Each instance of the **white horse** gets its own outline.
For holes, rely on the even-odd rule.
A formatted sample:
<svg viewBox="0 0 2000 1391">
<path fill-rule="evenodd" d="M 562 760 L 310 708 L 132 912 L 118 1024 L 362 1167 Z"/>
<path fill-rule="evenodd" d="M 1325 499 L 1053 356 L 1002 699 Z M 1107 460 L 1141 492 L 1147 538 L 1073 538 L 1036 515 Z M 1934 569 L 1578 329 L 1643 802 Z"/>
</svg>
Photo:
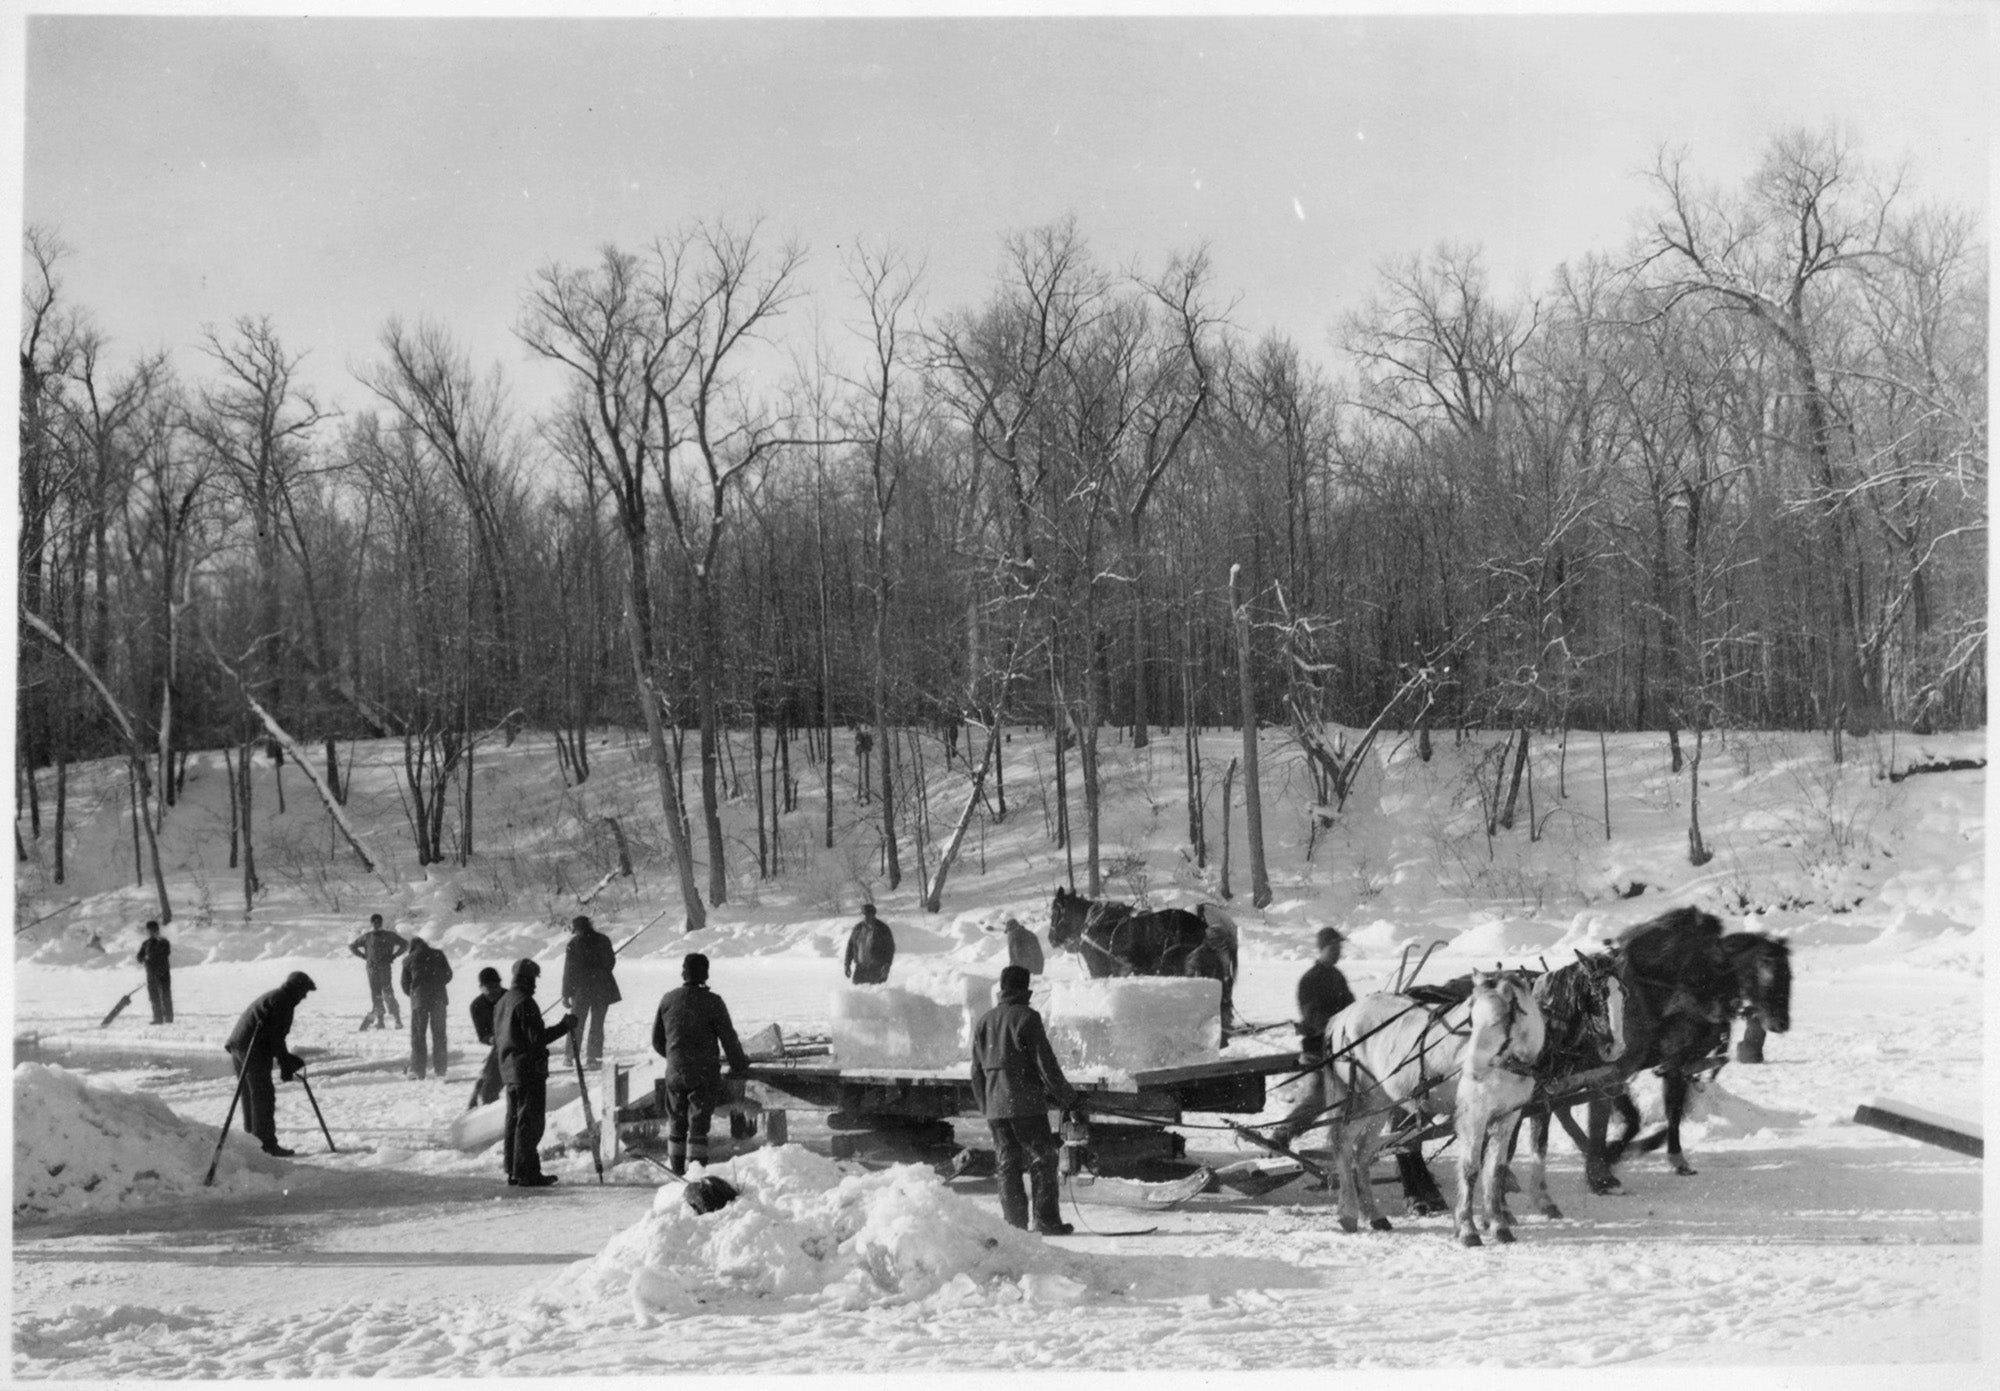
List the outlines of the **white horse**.
<svg viewBox="0 0 2000 1391">
<path fill-rule="evenodd" d="M 1470 996 L 1460 1003 L 1439 1009 L 1407 996 L 1382 993 L 1365 996 L 1328 1023 L 1327 1097 L 1333 1111 L 1332 1150 L 1340 1187 L 1340 1226 L 1347 1232 L 1359 1230 L 1358 1208 L 1376 1231 L 1391 1227 L 1377 1205 L 1369 1175 L 1390 1113 L 1402 1107 L 1428 1117 L 1453 1114 L 1459 1147 L 1460 1191 L 1454 1214 L 1457 1238 L 1464 1246 L 1481 1246 L 1480 1227 L 1502 1243 L 1513 1241 L 1510 1220 L 1500 1199 L 1499 1176 L 1511 1130 L 1534 1093 L 1532 1070 L 1543 1046 L 1544 1019 L 1527 982 L 1516 974 L 1475 972 Z M 1474 1193 L 1480 1195 L 1475 1227 Z"/>
</svg>

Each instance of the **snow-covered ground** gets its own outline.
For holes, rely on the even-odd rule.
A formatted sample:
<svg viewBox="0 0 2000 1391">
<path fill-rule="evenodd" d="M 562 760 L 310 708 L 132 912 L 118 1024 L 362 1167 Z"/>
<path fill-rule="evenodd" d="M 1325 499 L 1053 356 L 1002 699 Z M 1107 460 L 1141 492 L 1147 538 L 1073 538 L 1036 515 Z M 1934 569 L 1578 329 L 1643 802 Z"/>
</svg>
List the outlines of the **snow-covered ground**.
<svg viewBox="0 0 2000 1391">
<path fill-rule="evenodd" d="M 1251 909 L 1239 808 L 1230 910 L 1245 932 L 1239 1013 L 1281 1022 L 1318 925 L 1349 931 L 1348 977 L 1362 990 L 1390 980 L 1407 945 L 1442 941 L 1425 979 L 1495 962 L 1554 962 L 1664 908 L 1692 902 L 1794 945 L 1794 1029 L 1769 1041 L 1766 1065 L 1726 1067 L 1686 1130 L 1696 1177 L 1671 1177 L 1655 1155 L 1627 1162 L 1624 1196 L 1592 1197 L 1564 1141 L 1550 1156 L 1561 1221 L 1525 1218 L 1515 1247 L 1459 1250 L 1444 1218 L 1398 1219 L 1392 1233 L 1341 1234 L 1328 1197 L 1299 1182 L 1260 1199 L 1208 1194 L 1166 1214 L 1075 1206 L 1079 1236 L 1049 1243 L 1004 1228 L 990 1181 L 941 1184 L 927 1169 L 839 1166 L 794 1146 L 719 1164 L 746 1195 L 725 1211 L 696 1219 L 648 1163 L 620 1163 L 599 1187 L 583 1155 L 554 1161 L 562 1185 L 530 1194 L 499 1185 L 495 1156 L 459 1154 L 443 1138 L 477 1070 L 461 1057 L 446 1082 L 402 1077 L 403 1035 L 356 1031 L 367 990 L 347 946 L 373 910 L 443 946 L 453 961 L 452 1045 L 472 1045 L 464 1010 L 477 968 L 530 953 L 555 966 L 574 895 L 604 872 L 585 820 L 614 814 L 642 847 L 659 841 L 646 770 L 607 739 L 583 788 L 563 790 L 547 742 L 481 752 L 479 853 L 470 867 L 417 871 L 400 822 L 393 750 L 362 748 L 349 809 L 387 868 L 373 880 L 340 848 L 295 772 L 282 817 L 261 760 L 259 863 L 269 890 L 246 922 L 230 872 L 220 756 L 199 757 L 161 845 L 175 902 L 176 1023 L 152 1027 L 143 990 L 108 1029 L 98 1021 L 142 977 L 132 957 L 152 893 L 132 886 L 132 842 L 116 768 L 79 769 L 68 884 L 47 883 L 47 842 L 17 872 L 17 923 L 77 903 L 16 938 L 12 1373 L 21 1378 L 1071 1370 L 1311 1371 L 1493 1365 L 1541 1369 L 1703 1363 L 1788 1369 L 1904 1362 L 1970 1364 L 1981 1355 L 1983 1179 L 1978 1162 L 1851 1123 L 1855 1106 L 1879 1094 L 1966 1119 L 1982 1112 L 1985 775 L 1974 771 L 1887 781 L 1888 767 L 1984 753 L 1981 735 L 1851 742 L 1839 766 L 1822 737 L 1739 733 L 1706 749 L 1700 815 L 1712 862 L 1688 866 L 1686 775 L 1670 776 L 1662 737 L 1614 736 L 1602 770 L 1594 737 L 1536 743 L 1534 816 L 1489 841 L 1478 811 L 1479 743 L 1443 741 L 1429 764 L 1389 744 L 1332 825 L 1309 837 L 1305 773 L 1282 737 L 1266 737 L 1271 907 Z M 936 918 L 876 881 L 865 809 L 840 788 L 836 849 L 818 844 L 823 808 L 812 769 L 784 826 L 785 877 L 758 882 L 749 799 L 728 806 L 737 897 L 691 940 L 669 912 L 622 956 L 610 1047 L 645 1070 L 651 1007 L 698 946 L 740 1025 L 824 1026 L 845 932 L 865 894 L 898 930 L 899 968 L 997 972 L 1007 914 L 1043 933 L 1066 855 L 1047 840 L 1048 745 L 1019 732 L 1007 748 L 1009 818 L 977 827 Z M 1217 896 L 1216 872 L 1188 865 L 1179 739 L 1105 749 L 1107 894 L 1182 905 Z M 319 981 L 294 1030 L 338 1152 L 330 1154 L 299 1087 L 280 1088 L 280 1135 L 301 1157 L 281 1164 L 232 1136 L 214 1189 L 200 1186 L 230 1094 L 220 1042 L 246 1001 L 296 968 Z M 676 901 L 657 869 L 604 890 L 589 911 L 619 941 Z M 1190 1117 L 1189 1153 L 1215 1161 L 1242 1157 L 1233 1136 Z M 934 788 L 934 819 L 948 824 L 964 785 L 956 776 Z M 1211 780 L 1238 740 L 1208 735 Z M 1081 975 L 1074 958 L 1051 956 L 1053 977 Z"/>
</svg>

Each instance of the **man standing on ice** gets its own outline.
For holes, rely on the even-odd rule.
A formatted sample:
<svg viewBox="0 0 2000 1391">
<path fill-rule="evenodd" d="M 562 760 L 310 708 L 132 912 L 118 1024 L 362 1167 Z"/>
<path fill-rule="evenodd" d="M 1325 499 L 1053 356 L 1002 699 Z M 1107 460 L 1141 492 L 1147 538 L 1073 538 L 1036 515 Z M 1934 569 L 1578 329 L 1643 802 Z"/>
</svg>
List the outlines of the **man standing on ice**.
<svg viewBox="0 0 2000 1391">
<path fill-rule="evenodd" d="M 557 1176 L 540 1172 L 538 1147 L 545 1128 L 550 1043 L 572 1031 L 576 1021 L 572 1014 L 552 1026 L 546 1025 L 533 997 L 541 967 L 531 959 L 523 958 L 513 964 L 512 988 L 501 996 L 493 1016 L 499 1070 L 507 1101 L 502 1153 L 509 1186 L 540 1187 L 557 1183 Z"/>
<path fill-rule="evenodd" d="M 489 1104 L 500 1097 L 502 1090 L 494 1027 L 495 1009 L 504 992 L 497 969 L 490 967 L 482 967 L 477 977 L 481 992 L 471 1002 L 470 1013 L 478 1042 L 487 1046 L 485 1061 L 468 1103 L 468 1110 Z"/>
<path fill-rule="evenodd" d="M 573 1058 L 581 1043 L 586 1065 L 594 1068 L 602 1061 L 605 1021 L 609 1006 L 623 999 L 615 977 L 616 950 L 604 934 L 596 930 L 589 916 L 578 915 L 571 923 L 571 938 L 565 953 L 561 993 L 562 1003 L 579 1017 L 578 1035 L 572 1035 L 568 1049 Z"/>
<path fill-rule="evenodd" d="M 709 961 L 703 953 L 690 953 L 682 964 L 683 986 L 662 996 L 652 1032 L 652 1049 L 665 1059 L 665 1094 L 668 1117 L 668 1169 L 682 1175 L 690 1162 L 705 1165 L 708 1161 L 708 1137 L 714 1107 L 725 1100 L 721 1063 L 725 1054 L 732 1074 L 750 1066 L 723 1000 L 708 987 Z"/>
<path fill-rule="evenodd" d="M 160 924 L 150 919 L 145 925 L 145 938 L 138 950 L 137 959 L 145 968 L 147 989 L 153 1015 L 152 1024 L 157 1025 L 173 1023 L 170 957 L 170 942 L 161 935 Z"/>
<path fill-rule="evenodd" d="M 896 950 L 894 938 L 889 926 L 877 917 L 877 907 L 872 902 L 863 904 L 861 920 L 854 925 L 847 943 L 843 963 L 844 973 L 854 985 L 885 983 L 888 978 Z"/>
<path fill-rule="evenodd" d="M 244 1129 L 259 1140 L 266 1154 L 290 1158 L 297 1152 L 277 1144 L 275 1126 L 275 1089 L 270 1073 L 275 1063 L 282 1081 L 290 1081 L 305 1063 L 286 1046 L 297 1006 L 317 986 L 305 972 L 292 972 L 278 989 L 262 994 L 246 1009 L 225 1043 L 240 1080 Z"/>
<path fill-rule="evenodd" d="M 399 1029 L 402 1021 L 395 993 L 392 969 L 394 961 L 407 950 L 408 944 L 401 936 L 386 928 L 381 914 L 373 914 L 370 920 L 371 928 L 350 944 L 350 952 L 364 961 L 372 1004 L 372 1013 L 363 1019 L 359 1029 L 384 1028 L 385 1010 Z"/>
<path fill-rule="evenodd" d="M 995 1144 L 1001 1205 L 1005 1221 L 1018 1228 L 1029 1227 L 1030 1199 L 1022 1187 L 1024 1166 L 1031 1184 L 1034 1231 L 1044 1235 L 1069 1235 L 1074 1228 L 1060 1219 L 1057 1170 L 1060 1146 L 1049 1125 L 1048 1112 L 1053 1108 L 1067 1111 L 1077 1099 L 1052 1050 L 1040 1015 L 1029 1005 L 1030 975 L 1022 966 L 1009 965 L 1001 971 L 999 1003 L 979 1020 L 973 1034 L 970 1078 L 974 1099 L 987 1120 Z"/>
<path fill-rule="evenodd" d="M 440 1080 L 446 1076 L 446 1038 L 447 986 L 454 972 L 444 952 L 432 948 L 420 937 L 412 937 L 402 969 L 401 985 L 411 1004 L 411 1073 L 417 1080 L 425 1077 L 428 1051 L 430 1068 Z"/>
</svg>

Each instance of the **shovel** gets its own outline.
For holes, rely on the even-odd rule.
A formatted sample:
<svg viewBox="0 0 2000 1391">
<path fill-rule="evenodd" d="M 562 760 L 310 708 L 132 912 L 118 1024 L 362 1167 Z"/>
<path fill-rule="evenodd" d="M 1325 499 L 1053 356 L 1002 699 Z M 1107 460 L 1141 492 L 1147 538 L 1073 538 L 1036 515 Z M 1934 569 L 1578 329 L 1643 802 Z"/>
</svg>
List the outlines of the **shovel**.
<svg viewBox="0 0 2000 1391">
<path fill-rule="evenodd" d="M 114 1021 L 127 1007 L 138 991 L 144 987 L 143 983 L 135 987 L 125 995 L 121 997 L 101 1021 L 100 1028 L 108 1028 Z"/>
</svg>

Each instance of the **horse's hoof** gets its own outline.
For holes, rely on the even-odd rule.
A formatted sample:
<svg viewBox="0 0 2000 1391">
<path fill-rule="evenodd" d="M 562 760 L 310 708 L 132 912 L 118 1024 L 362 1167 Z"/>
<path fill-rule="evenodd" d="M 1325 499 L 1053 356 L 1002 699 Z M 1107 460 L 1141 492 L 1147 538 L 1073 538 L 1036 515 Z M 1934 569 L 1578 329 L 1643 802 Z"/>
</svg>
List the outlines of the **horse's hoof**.
<svg viewBox="0 0 2000 1391">
<path fill-rule="evenodd" d="M 1614 1177 L 1588 1179 L 1588 1185 L 1592 1194 L 1603 1195 L 1616 1195 L 1622 1193 L 1622 1183 Z"/>
<path fill-rule="evenodd" d="M 1357 1233 L 1359 1228 L 1357 1219 L 1343 1216 L 1339 1219 L 1341 1230 L 1346 1233 Z"/>
<path fill-rule="evenodd" d="M 1559 1208 L 1552 1201 L 1541 1206 L 1541 1216 L 1551 1220 L 1561 1220 L 1563 1215 Z"/>
<path fill-rule="evenodd" d="M 1468 1231 L 1461 1234 L 1458 1239 L 1461 1246 L 1468 1248 L 1475 1248 L 1483 1246 L 1483 1241 L 1477 1232 Z"/>
<path fill-rule="evenodd" d="M 1437 1215 L 1446 1210 L 1444 1204 L 1423 1200 L 1412 1200 L 1408 1205 L 1410 1214 L 1414 1217 L 1425 1217 Z"/>
<path fill-rule="evenodd" d="M 1370 1229 L 1377 1231 L 1389 1231 L 1393 1228 L 1390 1220 L 1385 1217 L 1375 1217 L 1370 1222 Z"/>
<path fill-rule="evenodd" d="M 1685 1162 L 1681 1161 L 1672 1166 L 1672 1172 L 1679 1176 L 1694 1176 L 1698 1172 Z"/>
<path fill-rule="evenodd" d="M 1499 1244 L 1513 1244 L 1516 1239 L 1511 1229 L 1505 1226 L 1494 1229 L 1493 1236 L 1494 1241 Z"/>
</svg>

